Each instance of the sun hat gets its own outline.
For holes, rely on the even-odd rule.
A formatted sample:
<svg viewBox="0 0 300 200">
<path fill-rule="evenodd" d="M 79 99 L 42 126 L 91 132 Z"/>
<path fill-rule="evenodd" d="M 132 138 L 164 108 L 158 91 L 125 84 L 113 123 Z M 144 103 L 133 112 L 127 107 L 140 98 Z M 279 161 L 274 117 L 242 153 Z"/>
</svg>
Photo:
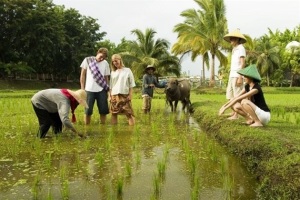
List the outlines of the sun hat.
<svg viewBox="0 0 300 200">
<path fill-rule="evenodd" d="M 256 65 L 252 65 L 248 66 L 238 71 L 237 73 L 247 77 L 249 77 L 256 80 L 260 82 L 261 81 L 261 77 L 257 69 Z"/>
<path fill-rule="evenodd" d="M 148 65 L 145 70 L 145 71 L 152 68 L 153 70 L 154 71 L 155 71 L 155 67 L 151 65 Z"/>
<path fill-rule="evenodd" d="M 80 89 L 76 91 L 69 90 L 69 92 L 77 101 L 77 102 L 86 108 L 88 108 L 87 101 L 86 103 L 87 96 L 86 91 L 82 89 Z"/>
<path fill-rule="evenodd" d="M 230 39 L 231 37 L 240 38 L 240 43 L 242 44 L 247 42 L 247 41 L 244 35 L 240 33 L 240 31 L 241 30 L 238 29 L 234 30 L 234 31 L 227 34 L 223 37 L 225 41 L 226 40 L 228 42 L 230 42 Z"/>
</svg>

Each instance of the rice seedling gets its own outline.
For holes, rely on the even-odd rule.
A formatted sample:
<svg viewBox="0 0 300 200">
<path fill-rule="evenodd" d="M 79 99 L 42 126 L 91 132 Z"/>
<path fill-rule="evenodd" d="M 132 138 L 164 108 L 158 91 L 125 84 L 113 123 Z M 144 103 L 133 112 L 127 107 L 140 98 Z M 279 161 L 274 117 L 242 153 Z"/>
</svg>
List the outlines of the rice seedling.
<svg viewBox="0 0 300 200">
<path fill-rule="evenodd" d="M 76 151 L 75 153 L 74 151 L 74 155 L 75 163 L 74 161 L 77 170 L 79 170 L 82 166 L 82 162 L 80 157 L 80 153 Z"/>
<path fill-rule="evenodd" d="M 153 193 L 155 198 L 158 198 L 160 196 L 161 192 L 161 187 L 162 185 L 160 177 L 155 173 L 154 173 L 152 181 L 153 185 Z"/>
<path fill-rule="evenodd" d="M 163 158 L 162 160 L 158 161 L 157 166 L 158 176 L 160 179 L 160 180 L 164 181 L 165 177 L 166 166 L 166 162 Z"/>
<path fill-rule="evenodd" d="M 128 178 L 132 176 L 132 172 L 131 163 L 128 161 L 127 161 L 125 166 L 126 176 Z"/>
<path fill-rule="evenodd" d="M 32 193 L 34 199 L 38 199 L 39 191 L 40 191 L 41 181 L 40 172 L 38 172 L 34 179 L 31 189 L 31 193 Z"/>
<path fill-rule="evenodd" d="M 163 160 L 166 162 L 168 158 L 170 150 L 170 148 L 169 143 L 166 143 L 164 148 L 163 155 Z"/>
<path fill-rule="evenodd" d="M 136 168 L 140 168 L 139 167 L 141 164 L 141 153 L 138 149 L 135 153 L 135 160 Z"/>
<path fill-rule="evenodd" d="M 99 167 L 100 168 L 104 165 L 105 159 L 103 154 L 99 148 L 97 152 L 96 151 L 95 157 L 94 157 Z"/>
<path fill-rule="evenodd" d="M 114 137 L 112 132 L 110 132 L 105 142 L 105 148 L 108 153 L 108 155 L 111 155 L 112 148 L 113 138 Z"/>
<path fill-rule="evenodd" d="M 54 199 L 52 195 L 51 188 L 48 189 L 47 200 L 53 200 Z"/>
<path fill-rule="evenodd" d="M 117 178 L 117 195 L 119 199 L 123 194 L 124 179 L 120 174 Z"/>
<path fill-rule="evenodd" d="M 228 158 L 224 156 L 223 156 L 220 163 L 222 182 L 223 180 L 223 188 L 225 195 L 225 199 L 231 199 L 232 195 L 232 191 L 234 183 L 233 184 L 233 179 L 230 174 L 229 169 Z"/>
<path fill-rule="evenodd" d="M 44 167 L 45 167 L 49 170 L 51 169 L 52 161 L 52 153 L 54 152 L 50 151 L 46 151 L 43 157 L 43 163 Z"/>
<path fill-rule="evenodd" d="M 192 200 L 196 200 L 199 199 L 200 189 L 201 184 L 200 181 L 200 176 L 198 172 L 197 172 L 193 178 L 192 188 L 191 193 L 191 198 Z"/>
<path fill-rule="evenodd" d="M 91 139 L 87 138 L 89 139 L 85 139 L 84 142 L 84 146 L 83 144 L 84 149 L 83 147 L 84 151 L 88 151 L 90 149 L 91 145 Z"/>
<path fill-rule="evenodd" d="M 68 170 L 67 165 L 66 167 L 65 165 L 61 167 L 59 171 L 60 175 L 61 190 L 61 194 L 63 199 L 69 199 L 69 187 L 68 174 Z"/>
<path fill-rule="evenodd" d="M 217 162 L 218 160 L 218 154 L 214 145 L 212 142 L 209 142 L 207 148 L 208 153 L 210 158 L 212 161 Z"/>
<path fill-rule="evenodd" d="M 114 195 L 114 191 L 112 183 L 112 181 L 107 181 L 107 183 L 105 185 L 105 191 L 104 189 L 105 195 L 105 199 L 109 200 L 113 200 L 117 199 Z"/>
</svg>

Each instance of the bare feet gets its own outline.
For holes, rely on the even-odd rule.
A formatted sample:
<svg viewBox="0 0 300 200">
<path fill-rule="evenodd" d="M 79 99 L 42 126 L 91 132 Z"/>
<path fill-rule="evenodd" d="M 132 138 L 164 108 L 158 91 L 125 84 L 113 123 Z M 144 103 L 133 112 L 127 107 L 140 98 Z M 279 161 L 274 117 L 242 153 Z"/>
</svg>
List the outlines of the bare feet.
<svg viewBox="0 0 300 200">
<path fill-rule="evenodd" d="M 254 123 L 255 122 L 251 119 L 247 120 L 245 123 L 248 125 L 250 125 Z"/>
<path fill-rule="evenodd" d="M 234 120 L 238 119 L 238 116 L 233 115 L 233 116 L 226 118 L 229 120 Z"/>
<path fill-rule="evenodd" d="M 254 123 L 253 123 L 249 126 L 252 127 L 262 127 L 263 126 L 260 122 L 256 122 Z"/>
</svg>

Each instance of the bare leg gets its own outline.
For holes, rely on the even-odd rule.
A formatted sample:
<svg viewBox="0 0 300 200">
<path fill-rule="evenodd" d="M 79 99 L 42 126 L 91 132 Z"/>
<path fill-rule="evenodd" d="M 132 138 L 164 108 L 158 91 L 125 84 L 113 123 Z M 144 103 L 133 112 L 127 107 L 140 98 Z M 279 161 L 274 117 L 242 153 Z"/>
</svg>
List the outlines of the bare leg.
<svg viewBox="0 0 300 200">
<path fill-rule="evenodd" d="M 85 125 L 89 125 L 91 120 L 91 115 L 85 115 L 84 118 Z"/>
<path fill-rule="evenodd" d="M 233 120 L 238 119 L 238 115 L 245 116 L 243 115 L 247 115 L 243 112 L 241 104 L 239 102 L 237 103 L 232 106 L 233 113 L 234 114 L 226 119 Z"/>
<path fill-rule="evenodd" d="M 135 123 L 135 117 L 131 116 L 132 117 L 128 117 L 128 122 L 130 126 L 133 126 Z"/>
<path fill-rule="evenodd" d="M 105 124 L 106 120 L 106 115 L 100 114 L 100 122 L 101 124 Z"/>
<path fill-rule="evenodd" d="M 226 119 L 233 120 L 238 119 L 238 113 L 236 112 L 232 112 L 230 117 L 229 117 Z"/>
<path fill-rule="evenodd" d="M 117 114 L 112 114 L 111 117 L 111 124 L 113 124 L 114 125 L 118 123 Z"/>
<path fill-rule="evenodd" d="M 243 100 L 242 103 L 243 110 L 248 114 L 247 117 L 248 118 L 247 122 L 250 122 L 250 119 L 252 119 L 252 123 L 250 123 L 251 125 L 249 126 L 253 127 L 256 127 L 263 126 L 263 125 L 258 118 L 255 112 L 256 107 L 257 106 L 250 101 L 248 100 Z"/>
</svg>

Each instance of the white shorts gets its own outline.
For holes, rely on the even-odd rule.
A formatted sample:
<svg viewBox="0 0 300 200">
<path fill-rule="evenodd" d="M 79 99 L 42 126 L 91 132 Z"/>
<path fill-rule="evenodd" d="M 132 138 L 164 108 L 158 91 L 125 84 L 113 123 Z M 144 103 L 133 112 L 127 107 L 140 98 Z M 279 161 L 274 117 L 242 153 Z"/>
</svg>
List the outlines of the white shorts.
<svg viewBox="0 0 300 200">
<path fill-rule="evenodd" d="M 267 112 L 263 110 L 258 107 L 257 106 L 255 112 L 258 118 L 261 122 L 264 126 L 265 125 L 270 121 L 271 117 L 270 112 Z"/>
</svg>

